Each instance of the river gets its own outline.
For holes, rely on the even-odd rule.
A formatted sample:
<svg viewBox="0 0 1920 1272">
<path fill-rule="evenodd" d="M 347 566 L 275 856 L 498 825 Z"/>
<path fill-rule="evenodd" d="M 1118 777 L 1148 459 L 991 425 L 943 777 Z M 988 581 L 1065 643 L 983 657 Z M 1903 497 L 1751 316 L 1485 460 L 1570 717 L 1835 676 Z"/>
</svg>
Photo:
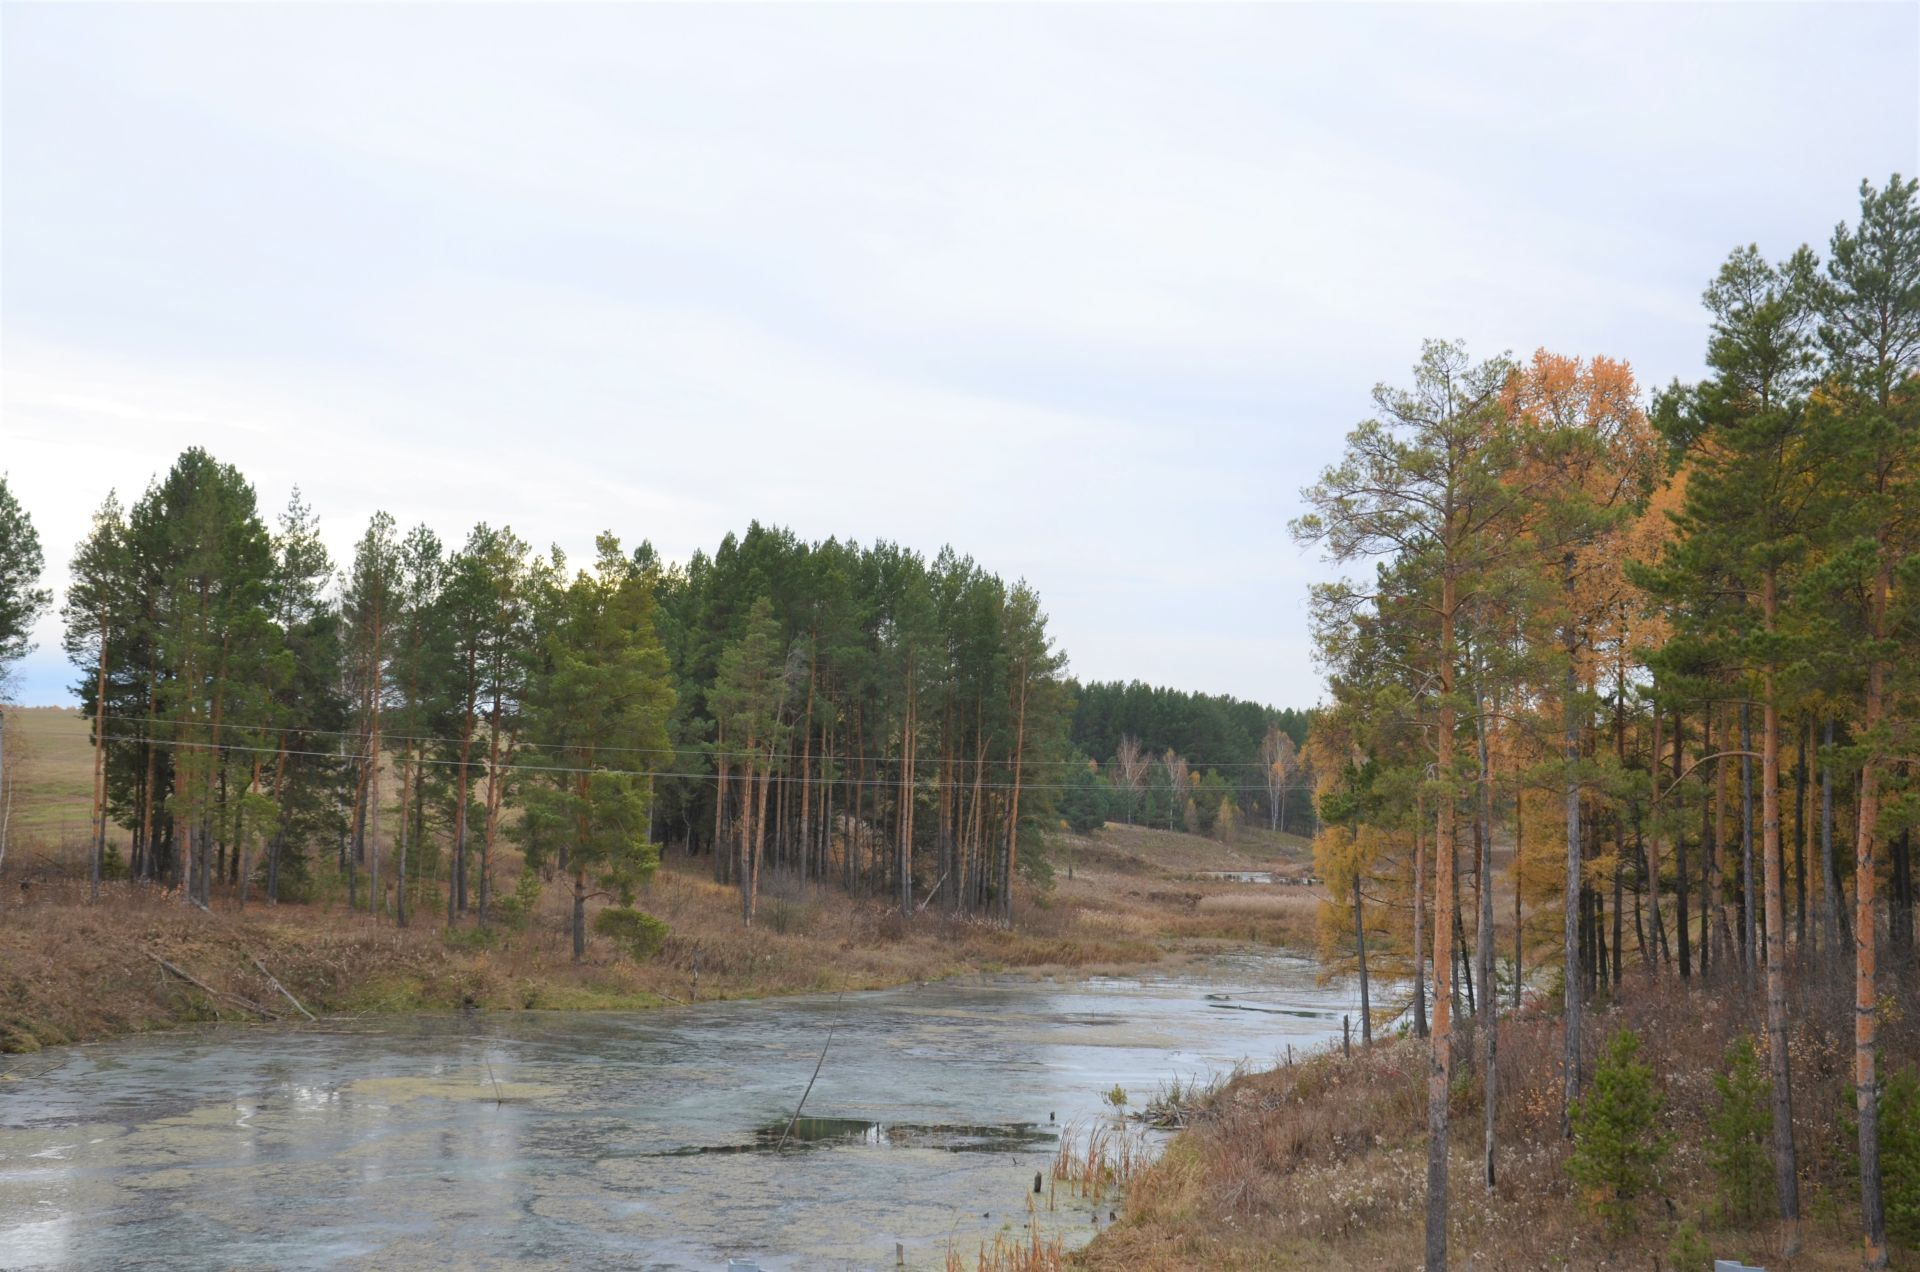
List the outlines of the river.
<svg viewBox="0 0 1920 1272">
<path fill-rule="evenodd" d="M 736 1257 L 768 1270 L 894 1268 L 897 1242 L 911 1268 L 941 1268 L 950 1246 L 967 1257 L 997 1231 L 1025 1232 L 1033 1175 L 1049 1167 L 1062 1128 L 1113 1115 L 1104 1093 L 1122 1086 L 1137 1109 L 1169 1078 L 1205 1077 L 1335 1040 L 1356 996 L 1347 983 L 1318 987 L 1310 960 L 1246 954 L 1182 975 L 1054 981 L 1011 978 L 921 985 L 855 994 L 709 1004 L 639 1013 L 529 1013 L 389 1019 L 293 1028 L 216 1027 L 10 1057 L 0 1089 L 0 1267 L 477 1267 L 723 1269 Z M 1040 1225 L 1077 1245 L 1108 1216 L 1059 1192 Z M 832 1038 L 796 1137 L 774 1149 L 832 1029 Z"/>
</svg>

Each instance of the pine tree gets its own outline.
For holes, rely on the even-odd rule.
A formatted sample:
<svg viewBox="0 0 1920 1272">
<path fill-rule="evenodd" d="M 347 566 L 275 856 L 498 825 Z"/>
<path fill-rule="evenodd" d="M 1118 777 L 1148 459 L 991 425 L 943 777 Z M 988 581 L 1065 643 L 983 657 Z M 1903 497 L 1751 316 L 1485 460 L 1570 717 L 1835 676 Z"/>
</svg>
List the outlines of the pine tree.
<svg viewBox="0 0 1920 1272">
<path fill-rule="evenodd" d="M 8 665 L 31 651 L 30 634 L 33 624 L 51 602 L 51 592 L 36 585 L 44 568 L 44 556 L 31 519 L 9 488 L 4 474 L 0 474 L 0 675 L 4 675 Z"/>
<path fill-rule="evenodd" d="M 70 659 L 91 679 L 91 695 L 84 680 L 80 689 L 84 700 L 91 696 L 94 761 L 90 847 L 90 899 L 97 902 L 106 845 L 107 806 L 106 761 L 109 740 L 106 725 L 108 667 L 124 628 L 131 625 L 125 610 L 135 593 L 129 574 L 126 518 L 115 494 L 111 492 L 94 516 L 93 527 L 76 551 L 70 566 L 70 581 L 61 611 L 65 632 L 63 645 Z"/>
<path fill-rule="evenodd" d="M 548 830 L 565 853 L 559 864 L 573 876 L 572 933 L 575 962 L 585 958 L 590 879 L 624 901 L 658 864 L 658 848 L 649 838 L 650 780 L 633 771 L 665 747 L 673 697 L 669 664 L 655 628 L 654 579 L 623 556 L 614 535 L 601 534 L 594 570 L 579 572 L 559 597 L 554 621 L 545 643 L 545 666 L 533 693 L 531 733 L 554 780 L 531 791 L 527 819 Z"/>
<path fill-rule="evenodd" d="M 741 814 L 733 823 L 735 838 L 733 848 L 744 923 L 753 924 L 764 845 L 767 790 L 777 764 L 784 727 L 783 712 L 788 695 L 778 627 L 770 598 L 761 596 L 752 603 L 742 637 L 720 655 L 709 701 L 715 716 L 720 805 L 724 808 L 729 793 L 729 773 L 737 768 L 742 774 Z"/>
<path fill-rule="evenodd" d="M 1435 674 L 1434 761 L 1436 780 L 1433 964 L 1437 977 L 1453 965 L 1456 904 L 1456 737 L 1459 715 L 1460 627 L 1479 576 L 1514 548 L 1527 510 L 1527 497 L 1504 482 L 1519 456 L 1500 399 L 1511 370 L 1505 358 L 1473 365 L 1460 345 L 1431 341 L 1424 347 L 1412 390 L 1375 389 L 1379 418 L 1365 421 L 1349 434 L 1344 458 L 1303 494 L 1314 511 L 1293 524 L 1296 539 L 1322 545 L 1336 563 L 1395 553 L 1422 570 L 1429 585 L 1422 588 Z M 1452 1017 L 1448 994 L 1436 996 L 1428 1062 L 1428 1198 L 1425 1257 L 1428 1269 L 1444 1269 L 1447 1259 L 1448 1104 L 1452 1069 Z M 1356 610 L 1366 597 L 1359 588 L 1336 584 L 1320 591 L 1321 608 Z"/>
<path fill-rule="evenodd" d="M 1765 1206 L 1770 1170 L 1768 1146 L 1773 1126 L 1768 1081 L 1762 1076 L 1752 1038 L 1743 1035 L 1727 1051 L 1721 1072 L 1713 1075 L 1720 1106 L 1708 1116 L 1707 1154 L 1719 1183 L 1721 1205 L 1727 1216 L 1745 1221 L 1759 1215 Z"/>
<path fill-rule="evenodd" d="M 30 635 L 33 624 L 51 602 L 50 592 L 37 586 L 45 562 L 32 521 L 11 492 L 4 474 L 0 474 L 0 695 L 4 691 L 9 665 L 32 650 Z M 5 751 L 5 711 L 0 708 L 0 858 L 4 857 L 9 788 L 6 784 Z"/>
<path fill-rule="evenodd" d="M 359 803 L 363 810 L 364 834 L 350 847 L 347 860 L 350 904 L 355 904 L 355 870 L 364 851 L 369 867 L 368 911 L 377 917 L 382 907 L 380 865 L 384 717 L 393 690 L 392 677 L 396 627 L 400 619 L 403 570 L 393 516 L 376 511 L 357 546 L 341 604 L 346 627 L 346 676 L 358 718 L 361 768 Z"/>
<path fill-rule="evenodd" d="M 1670 1139 L 1658 1129 L 1661 1101 L 1653 1083 L 1653 1068 L 1639 1059 L 1640 1041 L 1631 1030 L 1623 1029 L 1613 1034 L 1596 1066 L 1591 1087 L 1572 1109 L 1573 1149 L 1566 1167 L 1579 1188 L 1588 1207 L 1605 1222 L 1610 1232 L 1618 1236 L 1632 1228 L 1640 1202 L 1658 1188 L 1660 1169 L 1670 1148 Z"/>
<path fill-rule="evenodd" d="M 1876 844 L 1883 839 L 1881 782 L 1887 755 L 1894 751 L 1890 708 L 1899 668 L 1912 668 L 1911 631 L 1902 632 L 1900 594 L 1920 551 L 1920 183 L 1894 175 L 1881 191 L 1863 181 L 1859 224 L 1836 228 L 1819 294 L 1820 340 L 1827 356 L 1827 377 L 1816 405 L 1835 455 L 1836 479 L 1848 491 L 1848 515 L 1838 529 L 1834 573 L 1851 576 L 1836 591 L 1861 598 L 1856 640 L 1841 656 L 1864 669 L 1858 749 L 1861 753 L 1855 841 L 1855 1084 L 1866 1266 L 1886 1266 L 1886 1221 L 1880 1186 L 1878 1098 Z"/>
</svg>

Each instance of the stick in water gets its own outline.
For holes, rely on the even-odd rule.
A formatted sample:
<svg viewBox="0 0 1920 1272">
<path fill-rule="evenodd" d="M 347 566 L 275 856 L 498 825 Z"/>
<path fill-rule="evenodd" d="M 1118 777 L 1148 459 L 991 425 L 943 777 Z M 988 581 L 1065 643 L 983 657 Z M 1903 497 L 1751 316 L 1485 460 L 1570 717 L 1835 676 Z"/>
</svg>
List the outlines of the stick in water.
<svg viewBox="0 0 1920 1272">
<path fill-rule="evenodd" d="M 818 1078 L 834 1032 L 837 1027 L 837 1023 L 830 1027 L 812 1075 L 776 1147 L 776 1151 L 782 1150 L 795 1125 L 806 1100 Z M 836 1007 L 841 999 L 836 998 Z"/>
<path fill-rule="evenodd" d="M 502 1100 L 498 1083 L 489 1059 L 483 1051 L 483 1063 L 486 1067 L 495 1092 L 497 1106 Z"/>
</svg>

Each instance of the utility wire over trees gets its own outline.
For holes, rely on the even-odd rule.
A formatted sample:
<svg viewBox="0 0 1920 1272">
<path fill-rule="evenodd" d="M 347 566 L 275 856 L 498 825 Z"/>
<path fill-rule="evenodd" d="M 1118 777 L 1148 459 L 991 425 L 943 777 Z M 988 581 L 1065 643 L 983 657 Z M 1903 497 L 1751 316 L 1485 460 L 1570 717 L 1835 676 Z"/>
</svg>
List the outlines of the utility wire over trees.
<svg viewBox="0 0 1920 1272">
<path fill-rule="evenodd" d="M 75 557 L 65 642 L 96 737 L 94 858 L 102 859 L 111 824 L 127 832 L 131 877 L 176 889 L 184 904 L 304 899 L 339 878 L 352 911 L 402 924 L 442 911 L 447 925 L 491 922 L 497 854 L 511 836 L 539 873 L 564 875 L 573 886 L 575 944 L 585 947 L 589 903 L 630 896 L 666 843 L 713 862 L 715 875 L 740 888 L 743 921 L 752 922 L 767 873 L 890 900 L 908 918 L 931 907 L 1010 920 L 1016 886 L 1049 877 L 1045 838 L 1072 779 L 1093 780 L 1067 740 L 1074 700 L 1036 595 L 949 550 L 929 560 L 896 544 L 807 543 L 759 524 L 681 565 L 665 565 L 646 542 L 627 552 L 608 536 L 588 571 L 483 522 L 451 551 L 432 530 L 375 514 L 339 573 L 320 542 L 318 517 L 296 493 L 271 532 L 239 471 L 193 448 L 126 510 L 109 498 Z M 7 611 L 15 651 L 45 595 L 22 581 Z M 13 580 L 39 576 L 25 532 L 9 528 Z"/>
</svg>

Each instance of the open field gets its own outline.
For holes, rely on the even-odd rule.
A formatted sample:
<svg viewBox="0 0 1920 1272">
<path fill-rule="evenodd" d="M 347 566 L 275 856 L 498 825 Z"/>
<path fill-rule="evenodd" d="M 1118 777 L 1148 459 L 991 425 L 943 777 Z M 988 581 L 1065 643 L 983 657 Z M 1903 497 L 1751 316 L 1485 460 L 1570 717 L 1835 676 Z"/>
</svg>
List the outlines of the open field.
<svg viewBox="0 0 1920 1272">
<path fill-rule="evenodd" d="M 93 761 L 88 720 L 75 708 L 6 708 L 5 745 L 6 782 L 12 797 L 7 830 L 11 839 L 33 843 L 41 849 L 68 844 L 84 847 L 89 824 Z"/>
</svg>

